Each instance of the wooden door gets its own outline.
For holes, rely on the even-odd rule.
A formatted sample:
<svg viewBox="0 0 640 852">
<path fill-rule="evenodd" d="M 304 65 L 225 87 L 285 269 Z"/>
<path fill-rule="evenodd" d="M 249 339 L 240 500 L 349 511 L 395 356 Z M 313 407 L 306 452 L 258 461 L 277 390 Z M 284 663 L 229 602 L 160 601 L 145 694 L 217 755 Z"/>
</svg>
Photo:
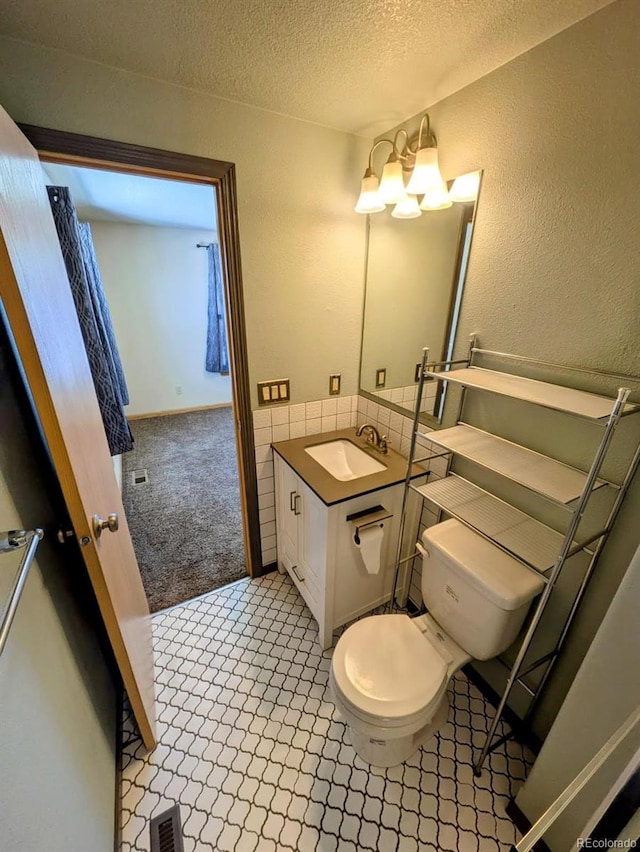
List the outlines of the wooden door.
<svg viewBox="0 0 640 852">
<path fill-rule="evenodd" d="M 45 180 L 37 154 L 7 114 L 0 107 L 0 295 L 78 540 L 87 542 L 81 549 L 113 649 L 145 746 L 155 747 L 155 725 L 153 661 L 149 612 L 115 476 L 86 355 L 45 188 Z M 105 530 L 98 539 L 93 528 L 93 515 L 105 518 L 114 511 L 119 516 L 120 528 L 115 534 Z"/>
</svg>

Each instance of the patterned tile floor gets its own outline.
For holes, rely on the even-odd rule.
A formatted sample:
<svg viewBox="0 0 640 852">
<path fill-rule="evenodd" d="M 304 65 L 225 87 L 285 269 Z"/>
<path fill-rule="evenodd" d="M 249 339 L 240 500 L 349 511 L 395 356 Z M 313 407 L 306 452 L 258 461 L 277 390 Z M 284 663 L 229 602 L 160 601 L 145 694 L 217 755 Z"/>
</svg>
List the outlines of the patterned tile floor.
<svg viewBox="0 0 640 852">
<path fill-rule="evenodd" d="M 258 580 L 244 580 L 153 617 L 159 720 L 159 746 L 148 756 L 137 742 L 125 747 L 123 759 L 123 852 L 149 852 L 149 819 L 179 801 L 186 852 L 278 852 L 285 849 L 300 852 L 409 852 L 413 850 L 451 850 L 455 852 L 508 851 L 517 834 L 503 809 L 524 777 L 527 767 L 524 749 L 513 742 L 492 754 L 480 779 L 472 776 L 472 746 L 480 744 L 488 723 L 486 701 L 460 672 L 451 684 L 452 720 L 434 740 L 405 764 L 388 770 L 368 766 L 353 753 L 346 727 L 335 713 L 327 685 L 331 652 L 320 653 L 315 622 L 291 582 L 282 575 L 272 574 Z M 125 737 L 132 732 L 131 717 L 125 713 Z"/>
</svg>

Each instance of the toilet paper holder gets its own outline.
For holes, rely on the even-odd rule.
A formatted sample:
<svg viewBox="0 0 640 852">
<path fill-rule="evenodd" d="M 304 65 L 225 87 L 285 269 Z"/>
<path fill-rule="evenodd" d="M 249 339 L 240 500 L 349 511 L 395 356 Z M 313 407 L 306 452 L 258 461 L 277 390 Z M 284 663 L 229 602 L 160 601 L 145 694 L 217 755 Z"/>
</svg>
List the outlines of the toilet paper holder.
<svg viewBox="0 0 640 852">
<path fill-rule="evenodd" d="M 393 517 L 393 513 L 379 505 L 373 507 L 347 516 L 346 520 L 350 523 L 353 528 L 353 535 L 354 539 L 358 544 L 360 530 L 373 525 L 382 525 L 382 522 Z"/>
</svg>

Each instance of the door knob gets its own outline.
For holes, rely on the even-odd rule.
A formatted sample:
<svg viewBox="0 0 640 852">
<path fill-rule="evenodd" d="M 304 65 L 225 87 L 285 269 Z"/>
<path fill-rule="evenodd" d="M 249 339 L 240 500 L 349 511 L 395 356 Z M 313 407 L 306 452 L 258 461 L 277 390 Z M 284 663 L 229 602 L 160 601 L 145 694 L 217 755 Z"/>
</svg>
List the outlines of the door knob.
<svg viewBox="0 0 640 852">
<path fill-rule="evenodd" d="M 93 516 L 93 527 L 96 538 L 100 538 L 102 531 L 106 529 L 112 532 L 116 532 L 119 527 L 119 519 L 117 513 L 113 513 L 108 515 L 107 519 L 100 518 L 97 514 Z"/>
</svg>

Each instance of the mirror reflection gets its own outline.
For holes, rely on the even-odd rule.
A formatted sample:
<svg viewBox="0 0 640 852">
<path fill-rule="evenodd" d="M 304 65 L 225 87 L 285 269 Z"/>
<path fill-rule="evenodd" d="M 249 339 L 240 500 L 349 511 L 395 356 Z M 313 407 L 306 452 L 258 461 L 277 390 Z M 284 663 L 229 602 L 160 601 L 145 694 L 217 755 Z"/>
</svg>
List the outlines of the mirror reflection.
<svg viewBox="0 0 640 852">
<path fill-rule="evenodd" d="M 406 414 L 414 412 L 417 387 L 417 370 L 425 346 L 429 347 L 429 362 L 450 358 L 456 329 L 470 249 L 476 202 L 456 203 L 446 209 L 430 211 L 415 219 L 394 219 L 388 210 L 370 216 L 364 320 L 361 355 L 360 390 L 363 395 Z M 440 419 L 444 401 L 441 382 L 428 381 L 425 385 L 421 409 L 421 421 L 432 424 Z"/>
</svg>

